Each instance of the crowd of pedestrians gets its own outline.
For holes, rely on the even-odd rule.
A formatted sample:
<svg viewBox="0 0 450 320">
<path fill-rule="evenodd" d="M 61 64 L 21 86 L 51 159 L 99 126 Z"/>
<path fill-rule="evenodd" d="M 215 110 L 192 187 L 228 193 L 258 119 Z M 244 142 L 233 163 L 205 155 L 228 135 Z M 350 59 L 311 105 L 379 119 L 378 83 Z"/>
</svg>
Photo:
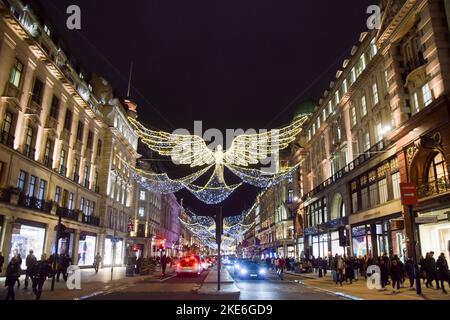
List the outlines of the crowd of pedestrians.
<svg viewBox="0 0 450 320">
<path fill-rule="evenodd" d="M 52 255 L 48 258 L 45 254 L 42 254 L 39 261 L 35 256 L 33 250 L 30 250 L 25 260 L 25 265 L 26 269 L 24 274 L 25 276 L 23 289 L 28 291 L 30 279 L 32 290 L 37 300 L 40 300 L 45 282 L 49 278 L 56 276 L 56 281 L 59 282 L 61 275 L 65 282 L 68 278 L 68 268 L 71 264 L 71 260 L 69 256 L 65 254 L 57 255 L 58 256 Z M 5 287 L 7 287 L 7 294 L 4 300 L 15 300 L 15 287 L 20 288 L 21 284 L 20 280 L 22 273 L 22 258 L 19 254 L 15 254 L 8 264 L 6 270 L 6 274 Z M 0 271 L 1 273 L 4 263 L 4 257 L 0 254 Z"/>
<path fill-rule="evenodd" d="M 305 259 L 312 267 L 313 271 L 321 277 L 327 275 L 327 270 L 331 270 L 333 280 L 336 284 L 342 286 L 344 282 L 351 284 L 356 281 L 362 278 L 367 279 L 371 274 L 368 273 L 368 268 L 372 266 L 377 266 L 380 273 L 380 284 L 382 289 L 386 289 L 387 286 L 392 285 L 394 291 L 398 292 L 401 288 L 408 287 L 414 290 L 416 279 L 413 260 L 412 256 L 403 261 L 396 255 L 389 257 L 385 254 L 375 258 L 370 254 L 363 257 L 349 257 L 336 254 L 335 256 L 330 256 L 326 258 L 315 258 L 314 256 L 309 259 Z M 436 288 L 447 294 L 445 283 L 450 286 L 450 275 L 447 261 L 444 253 L 441 254 L 436 261 L 434 257 L 434 252 L 428 252 L 425 257 L 420 257 L 418 263 L 420 280 L 429 288 Z M 371 267 L 371 273 L 375 273 L 375 268 Z"/>
</svg>

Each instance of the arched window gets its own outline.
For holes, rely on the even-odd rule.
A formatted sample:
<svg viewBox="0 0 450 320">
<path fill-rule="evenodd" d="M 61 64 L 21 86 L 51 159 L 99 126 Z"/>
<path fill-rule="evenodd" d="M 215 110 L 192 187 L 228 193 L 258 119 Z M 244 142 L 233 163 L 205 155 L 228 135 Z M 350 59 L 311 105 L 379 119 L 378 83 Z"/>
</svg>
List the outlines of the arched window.
<svg viewBox="0 0 450 320">
<path fill-rule="evenodd" d="M 337 193 L 333 198 L 331 214 L 331 220 L 334 220 L 339 219 L 343 217 L 345 217 L 345 204 L 344 202 L 341 194 Z"/>
<path fill-rule="evenodd" d="M 428 172 L 427 180 L 429 183 L 436 182 L 441 180 L 445 180 L 448 178 L 447 167 L 445 160 L 442 154 L 440 152 L 436 154 L 432 160 L 429 165 Z"/>
</svg>

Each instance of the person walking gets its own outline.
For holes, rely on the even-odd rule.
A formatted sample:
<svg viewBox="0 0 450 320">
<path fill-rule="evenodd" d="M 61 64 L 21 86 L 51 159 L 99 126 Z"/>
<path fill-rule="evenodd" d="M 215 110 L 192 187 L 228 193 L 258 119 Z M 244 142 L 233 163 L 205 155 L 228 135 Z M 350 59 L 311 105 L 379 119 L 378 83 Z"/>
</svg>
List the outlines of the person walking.
<svg viewBox="0 0 450 320">
<path fill-rule="evenodd" d="M 9 263 L 7 267 L 6 274 L 5 287 L 9 288 L 8 289 L 7 295 L 5 300 L 15 300 L 15 295 L 14 288 L 20 273 L 19 265 L 17 263 L 17 259 L 14 257 Z"/>
<path fill-rule="evenodd" d="M 345 262 L 346 264 L 346 270 L 345 268 L 346 274 L 346 283 L 349 279 L 350 283 L 351 284 L 352 284 L 355 277 L 354 271 L 355 269 L 354 257 L 348 257 Z"/>
<path fill-rule="evenodd" d="M 439 280 L 438 282 L 437 273 L 436 262 L 434 258 L 434 253 L 432 250 L 428 255 L 428 257 L 425 262 L 426 263 L 427 277 L 427 287 L 429 287 L 433 288 L 433 281 L 436 281 L 436 285 L 437 289 L 440 289 Z"/>
<path fill-rule="evenodd" d="M 26 270 L 24 286 L 24 290 L 28 290 L 29 280 L 31 277 L 32 270 L 34 266 L 37 262 L 37 260 L 34 254 L 34 250 L 30 250 L 29 253 L 26 258 Z"/>
<path fill-rule="evenodd" d="M 98 252 L 94 259 L 94 266 L 93 264 L 95 272 L 97 275 L 102 259 L 102 258 L 99 252 Z"/>
<path fill-rule="evenodd" d="M 447 294 L 447 292 L 445 289 L 444 282 L 448 283 L 450 288 L 450 281 L 448 264 L 444 253 L 441 253 L 436 263 L 437 272 L 437 276 L 440 282 L 442 289 L 443 293 Z"/>
<path fill-rule="evenodd" d="M 337 280 L 336 285 L 338 281 L 339 282 L 341 287 L 343 285 L 344 275 L 345 265 L 345 261 L 342 256 L 339 255 L 337 259 Z"/>
<path fill-rule="evenodd" d="M 20 278 L 22 271 L 22 267 L 21 269 L 22 263 L 23 261 L 21 256 L 19 252 L 17 252 L 14 259 L 16 259 L 16 261 L 18 268 L 18 276 L 16 281 L 17 283 L 17 287 L 20 288 Z"/>
<path fill-rule="evenodd" d="M 337 265 L 338 256 L 336 253 L 335 257 L 330 257 L 330 268 L 332 273 L 333 283 L 334 281 L 337 286 L 338 281 L 338 277 L 337 274 L 338 270 Z"/>
<path fill-rule="evenodd" d="M 41 259 L 41 260 L 37 262 L 34 266 L 32 273 L 33 281 L 33 292 L 34 292 L 36 296 L 36 300 L 40 300 L 46 279 L 52 276 L 53 272 L 50 262 L 47 259 L 45 254 L 42 254 Z"/>
<path fill-rule="evenodd" d="M 410 289 L 414 289 L 415 277 L 414 272 L 414 266 L 413 259 L 414 258 L 410 257 L 406 260 L 405 265 L 405 272 L 407 277 L 408 277 L 410 285 Z"/>
<path fill-rule="evenodd" d="M 64 253 L 60 255 L 57 272 L 57 276 L 56 279 L 58 283 L 59 281 L 61 273 L 63 277 L 63 279 L 66 283 L 68 277 L 67 270 L 70 264 L 70 259 L 67 254 Z"/>
<path fill-rule="evenodd" d="M 0 252 L 0 275 L 3 271 L 4 259 L 4 255 L 3 257 L 2 252 Z"/>
<path fill-rule="evenodd" d="M 286 264 L 284 259 L 281 256 L 278 261 L 278 274 L 281 280 L 285 279 L 283 278 L 284 274 L 284 269 Z"/>
<path fill-rule="evenodd" d="M 323 276 L 326 277 L 328 268 L 329 268 L 328 261 L 327 257 L 326 259 L 325 257 L 322 261 L 322 264 Z"/>
<path fill-rule="evenodd" d="M 402 278 L 402 271 L 401 266 L 398 260 L 393 258 L 390 271 L 391 278 L 392 280 L 392 285 L 395 293 L 400 291 L 400 286 Z"/>
<path fill-rule="evenodd" d="M 167 254 L 164 254 L 161 259 L 160 262 L 161 263 L 162 277 L 165 277 L 166 275 L 166 270 L 168 259 L 166 255 Z M 201 261 L 198 262 L 201 263 Z"/>
<path fill-rule="evenodd" d="M 388 269 L 386 266 L 385 261 L 381 256 L 379 259 L 378 265 L 380 269 L 380 275 L 381 285 L 382 289 L 385 289 L 386 285 L 390 282 L 388 281 L 389 275 Z"/>
</svg>

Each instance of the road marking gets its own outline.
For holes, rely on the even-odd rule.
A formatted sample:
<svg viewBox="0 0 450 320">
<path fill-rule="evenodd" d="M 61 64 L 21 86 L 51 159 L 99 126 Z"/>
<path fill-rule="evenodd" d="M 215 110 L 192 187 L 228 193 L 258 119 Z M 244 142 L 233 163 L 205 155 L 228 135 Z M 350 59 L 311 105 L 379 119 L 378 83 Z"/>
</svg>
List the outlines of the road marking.
<svg viewBox="0 0 450 320">
<path fill-rule="evenodd" d="M 160 279 L 160 282 L 164 282 L 177 276 L 175 275 L 177 274 L 173 275 L 169 277 L 162 279 Z"/>
</svg>

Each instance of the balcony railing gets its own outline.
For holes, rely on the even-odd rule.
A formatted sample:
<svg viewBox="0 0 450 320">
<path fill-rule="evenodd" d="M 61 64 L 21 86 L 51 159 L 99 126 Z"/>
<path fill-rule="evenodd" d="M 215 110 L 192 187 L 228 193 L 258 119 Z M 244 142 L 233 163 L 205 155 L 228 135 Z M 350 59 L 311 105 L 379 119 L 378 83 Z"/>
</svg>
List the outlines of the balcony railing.
<svg viewBox="0 0 450 320">
<path fill-rule="evenodd" d="M 8 82 L 7 87 L 6 85 L 4 96 L 11 98 L 19 98 L 21 93 L 19 88 L 18 88 L 14 85 Z"/>
<path fill-rule="evenodd" d="M 12 192 L 11 189 L 1 188 L 0 189 L 0 202 L 5 203 L 10 203 L 11 199 Z"/>
<path fill-rule="evenodd" d="M 53 161 L 50 156 L 45 156 L 43 162 L 44 166 L 50 169 L 54 168 L 53 167 Z"/>
<path fill-rule="evenodd" d="M 65 177 L 67 173 L 67 168 L 61 165 L 58 171 L 60 175 L 64 176 Z"/>
<path fill-rule="evenodd" d="M 61 215 L 62 217 L 63 218 L 74 221 L 79 221 L 80 212 L 76 210 L 72 210 L 62 207 L 57 206 L 57 212 L 58 216 Z"/>
<path fill-rule="evenodd" d="M 368 150 L 364 153 L 360 155 L 353 161 L 344 167 L 344 168 L 337 172 L 331 177 L 319 185 L 303 197 L 303 201 L 313 197 L 317 194 L 336 182 L 341 179 L 348 174 L 371 159 L 376 156 L 381 152 L 385 150 L 389 145 L 386 139 L 383 139 L 373 146 Z"/>
<path fill-rule="evenodd" d="M 7 132 L 2 132 L 0 138 L 0 143 L 9 147 L 9 148 L 13 148 L 14 147 L 14 143 L 15 137 L 10 134 Z"/>
<path fill-rule="evenodd" d="M 444 177 L 441 178 L 441 179 L 421 185 L 418 189 L 419 197 L 422 198 L 428 197 L 441 194 L 448 192 L 450 192 L 450 182 L 448 178 Z"/>
<path fill-rule="evenodd" d="M 19 198 L 19 206 L 39 211 L 45 212 L 50 214 L 52 207 L 52 202 L 47 202 L 44 200 L 40 200 L 34 197 L 30 197 L 21 195 Z"/>
<path fill-rule="evenodd" d="M 89 225 L 96 226 L 100 226 L 100 219 L 98 217 L 92 216 L 88 216 L 84 214 L 82 214 L 82 222 Z"/>
<path fill-rule="evenodd" d="M 35 101 L 30 99 L 29 103 L 26 109 L 25 114 L 32 115 L 40 115 L 42 109 L 40 105 L 36 102 Z"/>
<path fill-rule="evenodd" d="M 29 158 L 33 160 L 35 159 L 35 152 L 36 150 L 29 145 L 25 145 L 24 148 L 24 155 Z"/>
</svg>

